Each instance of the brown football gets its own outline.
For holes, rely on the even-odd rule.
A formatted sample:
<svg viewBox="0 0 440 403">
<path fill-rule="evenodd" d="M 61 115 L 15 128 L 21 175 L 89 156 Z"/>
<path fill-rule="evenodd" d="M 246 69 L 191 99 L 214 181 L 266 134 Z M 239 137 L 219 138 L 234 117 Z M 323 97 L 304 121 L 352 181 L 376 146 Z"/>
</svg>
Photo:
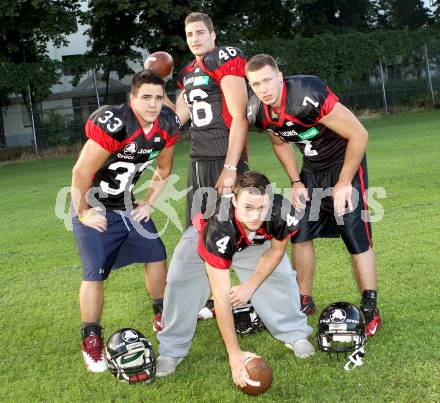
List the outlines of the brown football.
<svg viewBox="0 0 440 403">
<path fill-rule="evenodd" d="M 247 385 L 240 389 L 244 392 L 250 395 L 259 395 L 266 392 L 270 387 L 272 383 L 273 378 L 272 374 L 272 370 L 267 361 L 262 358 L 249 357 L 245 363 L 246 368 L 250 378 L 245 378 Z"/>
<path fill-rule="evenodd" d="M 169 53 L 162 51 L 157 52 L 153 53 L 145 60 L 144 64 L 144 68 L 153 70 L 159 76 L 164 79 L 169 77 L 173 74 L 174 62 L 172 57 Z"/>
</svg>

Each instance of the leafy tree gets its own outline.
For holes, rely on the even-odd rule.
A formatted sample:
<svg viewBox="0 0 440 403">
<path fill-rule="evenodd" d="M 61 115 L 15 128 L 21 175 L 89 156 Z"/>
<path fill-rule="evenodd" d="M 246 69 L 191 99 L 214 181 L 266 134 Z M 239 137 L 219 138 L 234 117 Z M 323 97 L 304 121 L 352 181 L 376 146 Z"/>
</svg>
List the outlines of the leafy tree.
<svg viewBox="0 0 440 403">
<path fill-rule="evenodd" d="M 104 73 L 103 75 L 106 83 L 106 96 L 108 96 L 110 73 L 116 71 L 120 79 L 127 75 L 135 73 L 128 64 L 129 61 L 141 61 L 141 53 L 133 49 L 140 34 L 140 24 L 138 20 L 138 1 L 134 0 L 91 0 L 89 3 L 89 9 L 82 15 L 81 22 L 91 27 L 85 32 L 89 37 L 88 43 L 90 50 L 82 57 L 73 62 L 76 68 L 76 75 L 74 83 L 78 81 L 82 73 L 90 69 L 102 69 Z"/>
<path fill-rule="evenodd" d="M 76 31 L 76 23 L 75 19 L 79 9 L 79 0 L 59 0 L 55 1 L 47 0 L 12 0 L 0 2 L 0 106 L 7 105 L 9 95 L 13 93 L 22 95 L 24 103 L 29 107 L 29 102 L 35 105 L 36 100 L 48 95 L 50 87 L 56 83 L 60 76 L 59 63 L 49 59 L 46 53 L 47 44 L 51 41 L 55 46 L 66 44 L 66 35 Z M 34 119 L 37 124 L 37 145 L 42 146 L 46 145 L 41 135 L 39 117 L 34 106 Z M 5 145 L 3 121 L 0 119 L 0 146 Z M 29 100 L 29 88 L 31 96 Z"/>
<path fill-rule="evenodd" d="M 424 2 L 421 0 L 378 0 L 376 3 L 378 28 L 399 29 L 403 29 L 414 30 L 427 25 L 430 21 L 429 9 L 424 6 Z"/>
<path fill-rule="evenodd" d="M 169 52 L 173 57 L 176 68 L 182 67 L 188 60 L 191 56 L 186 44 L 184 26 L 184 19 L 190 12 L 202 10 L 202 0 L 184 0 L 180 1 L 174 0 L 163 0 L 159 2 L 156 0 L 140 0 L 139 5 L 139 20 L 141 27 L 137 43 L 137 46 L 148 49 L 151 53 L 160 50 Z"/>
</svg>

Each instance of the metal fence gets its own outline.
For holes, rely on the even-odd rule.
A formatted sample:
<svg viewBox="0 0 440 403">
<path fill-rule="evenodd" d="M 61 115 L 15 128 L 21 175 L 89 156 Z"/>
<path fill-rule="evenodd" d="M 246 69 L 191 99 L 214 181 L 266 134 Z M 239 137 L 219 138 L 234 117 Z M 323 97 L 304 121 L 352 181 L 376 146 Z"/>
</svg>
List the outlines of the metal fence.
<svg viewBox="0 0 440 403">
<path fill-rule="evenodd" d="M 0 148 L 9 148 L 26 147 L 36 153 L 64 144 L 73 144 L 85 141 L 84 125 L 89 115 L 101 105 L 109 104 L 114 106 L 128 101 L 128 91 L 112 93 L 108 96 L 93 94 L 63 97 L 62 93 L 32 105 L 24 105 L 19 98 L 15 100 L 7 107 L 0 108 Z M 382 111 L 386 112 L 407 110 L 416 107 L 440 107 L 440 69 L 433 67 L 422 74 L 421 78 L 413 79 L 385 80 L 383 75 L 377 74 L 366 84 L 349 83 L 338 95 L 343 103 L 357 113 L 367 110 Z M 170 96 L 174 98 L 174 91 Z"/>
</svg>

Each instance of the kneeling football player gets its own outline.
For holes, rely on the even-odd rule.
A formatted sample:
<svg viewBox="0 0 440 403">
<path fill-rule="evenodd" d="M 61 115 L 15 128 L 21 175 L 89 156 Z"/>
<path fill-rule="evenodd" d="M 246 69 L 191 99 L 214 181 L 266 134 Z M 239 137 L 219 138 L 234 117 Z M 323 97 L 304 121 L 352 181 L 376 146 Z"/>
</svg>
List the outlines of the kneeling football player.
<svg viewBox="0 0 440 403">
<path fill-rule="evenodd" d="M 314 353 L 313 347 L 307 339 L 312 333 L 305 314 L 301 312 L 299 292 L 295 276 L 285 252 L 290 238 L 300 231 L 300 221 L 295 215 L 295 211 L 288 200 L 277 194 L 273 195 L 268 178 L 257 172 L 249 171 L 238 178 L 232 197 L 221 197 L 218 201 L 214 214 L 208 219 L 195 218 L 194 225 L 187 229 L 175 251 L 168 275 L 164 301 L 164 329 L 158 335 L 160 346 L 156 374 L 161 377 L 171 374 L 187 354 L 194 334 L 197 313 L 212 289 L 217 320 L 228 353 L 233 380 L 238 386 L 244 386 L 245 362 L 247 358 L 256 354 L 241 351 L 235 332 L 232 307 L 242 305 L 250 301 L 269 332 L 293 351 L 297 357 L 306 358 Z M 238 287 L 231 287 L 229 269 L 232 265 L 241 283 Z M 181 308 L 167 310 L 167 298 L 172 293 Z M 262 244 L 265 249 L 263 254 L 257 252 Z"/>
<path fill-rule="evenodd" d="M 172 110 L 163 106 L 164 92 L 164 81 L 148 69 L 133 75 L 130 103 L 117 106 L 103 106 L 92 114 L 86 124 L 85 130 L 88 138 L 73 169 L 72 179 L 73 229 L 83 265 L 83 279 L 80 289 L 80 307 L 82 323 L 82 350 L 86 366 L 91 372 L 101 372 L 107 369 L 104 352 L 100 321 L 104 298 L 103 293 L 103 284 L 112 270 L 133 263 L 145 263 L 145 286 L 152 300 L 155 314 L 153 329 L 160 327 L 163 296 L 166 279 L 166 255 L 164 246 L 150 217 L 153 204 L 164 187 L 172 170 L 173 148 L 178 136 L 179 120 Z M 135 200 L 132 190 L 144 170 L 155 161 L 157 165 L 144 200 Z"/>
</svg>

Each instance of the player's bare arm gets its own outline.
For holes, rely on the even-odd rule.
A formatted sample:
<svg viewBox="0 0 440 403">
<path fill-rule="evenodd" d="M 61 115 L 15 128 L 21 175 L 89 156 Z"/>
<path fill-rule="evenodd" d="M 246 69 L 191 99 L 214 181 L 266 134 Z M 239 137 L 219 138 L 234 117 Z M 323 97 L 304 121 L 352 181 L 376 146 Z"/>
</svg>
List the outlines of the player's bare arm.
<svg viewBox="0 0 440 403">
<path fill-rule="evenodd" d="M 337 182 L 333 191 L 335 212 L 339 215 L 343 215 L 347 204 L 350 211 L 353 210 L 351 199 L 352 186 L 351 185 L 352 180 L 363 158 L 366 151 L 368 140 L 368 132 L 351 111 L 340 103 L 337 103 L 332 111 L 321 119 L 320 122 L 333 131 L 342 137 L 348 140 L 344 163 Z"/>
<path fill-rule="evenodd" d="M 94 141 L 89 139 L 85 144 L 77 161 L 72 171 L 72 200 L 73 206 L 83 224 L 102 232 L 106 231 L 107 227 L 106 219 L 104 215 L 98 213 L 97 209 L 90 209 L 86 199 L 87 192 L 90 188 L 94 176 L 111 154 Z"/>
<path fill-rule="evenodd" d="M 234 383 L 241 387 L 245 386 L 246 382 L 243 376 L 249 377 L 245 367 L 245 362 L 248 357 L 256 357 L 255 353 L 243 352 L 240 347 L 235 330 L 233 317 L 229 297 L 231 286 L 229 270 L 218 269 L 213 267 L 207 263 L 205 263 L 206 268 L 214 300 L 217 320 L 219 328 L 229 356 L 229 362 Z"/>
<path fill-rule="evenodd" d="M 147 190 L 144 200 L 137 201 L 138 206 L 130 213 L 136 221 L 148 220 L 153 209 L 154 204 L 156 200 L 162 192 L 166 185 L 169 177 L 172 173 L 173 159 L 173 146 L 164 148 L 156 159 L 156 169 L 152 177 L 149 188 Z"/>
<path fill-rule="evenodd" d="M 231 288 L 230 301 L 233 306 L 240 306 L 248 302 L 255 291 L 275 269 L 279 264 L 286 250 L 288 239 L 281 241 L 272 238 L 271 243 L 271 247 L 265 251 L 258 262 L 256 269 L 248 280 L 240 285 Z"/>
<path fill-rule="evenodd" d="M 190 118 L 190 111 L 188 106 L 184 99 L 184 91 L 185 90 L 181 91 L 177 98 L 175 108 L 175 112 L 179 118 L 181 123 L 181 126 L 185 125 L 189 120 Z"/>
<path fill-rule="evenodd" d="M 228 149 L 224 164 L 229 167 L 224 168 L 216 184 L 216 188 L 221 194 L 224 188 L 231 188 L 236 178 L 236 170 L 230 168 L 237 166 L 239 160 L 246 142 L 248 129 L 248 122 L 246 117 L 247 91 L 245 79 L 241 77 L 230 75 L 223 77 L 220 84 L 224 95 L 227 107 L 232 118 L 230 129 Z"/>
<path fill-rule="evenodd" d="M 270 140 L 271 140 L 274 153 L 280 162 L 289 178 L 292 185 L 292 194 L 291 201 L 294 207 L 301 209 L 305 208 L 305 203 L 309 198 L 308 192 L 304 185 L 300 180 L 295 153 L 290 143 L 284 141 L 276 135 L 269 133 Z"/>
</svg>

